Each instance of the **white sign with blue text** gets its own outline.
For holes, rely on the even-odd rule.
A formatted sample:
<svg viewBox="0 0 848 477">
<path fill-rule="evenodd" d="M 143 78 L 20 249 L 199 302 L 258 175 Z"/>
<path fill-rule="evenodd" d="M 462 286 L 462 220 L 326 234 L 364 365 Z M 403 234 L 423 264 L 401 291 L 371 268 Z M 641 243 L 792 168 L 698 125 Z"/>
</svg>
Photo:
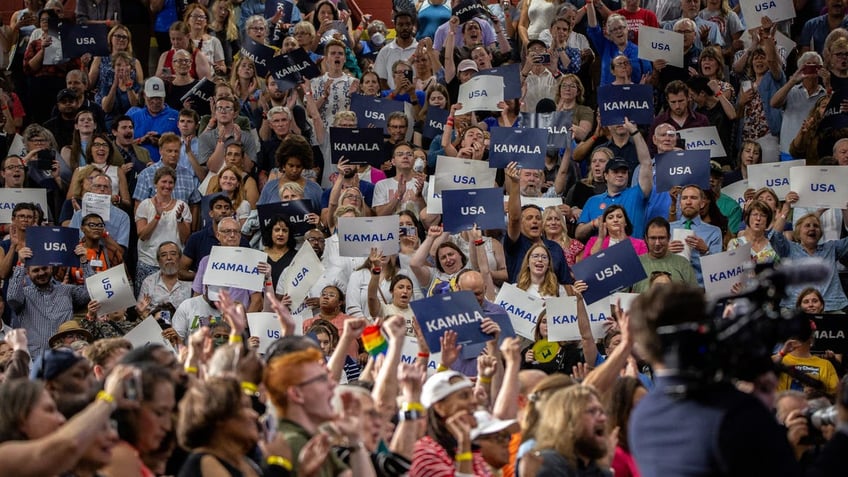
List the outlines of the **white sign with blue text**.
<svg viewBox="0 0 848 477">
<path fill-rule="evenodd" d="M 372 247 L 379 249 L 386 256 L 397 254 L 399 250 L 399 224 L 398 217 L 394 215 L 380 217 L 340 217 L 338 225 L 339 249 L 339 255 L 343 257 L 368 257 Z"/>
<path fill-rule="evenodd" d="M 638 29 L 638 58 L 650 61 L 660 60 L 664 60 L 670 65 L 682 68 L 684 65 L 684 51 L 683 47 L 684 35 L 680 33 L 668 30 L 641 25 Z"/>
<path fill-rule="evenodd" d="M 510 283 L 504 283 L 495 299 L 494 303 L 505 309 L 511 320 L 516 334 L 529 339 L 534 340 L 534 332 L 539 315 L 544 308 L 544 301 L 539 297 L 528 294 L 527 292 Z"/>
<path fill-rule="evenodd" d="M 282 336 L 282 330 L 276 313 L 270 312 L 255 312 L 246 314 L 251 337 L 259 337 L 260 343 L 257 352 L 264 354 L 270 345 Z"/>
<path fill-rule="evenodd" d="M 773 22 L 778 22 L 784 20 L 795 18 L 796 14 L 794 4 L 792 0 L 740 0 L 739 3 L 745 23 L 753 28 L 760 26 L 762 17 L 767 16 Z"/>
<path fill-rule="evenodd" d="M 750 187 L 746 178 L 722 187 L 720 192 L 724 195 L 726 195 L 735 201 L 741 207 L 743 207 L 745 202 L 744 194 Z"/>
<path fill-rule="evenodd" d="M 446 190 L 479 189 L 494 187 L 495 181 L 496 169 L 490 169 L 485 161 L 462 159 L 445 156 L 438 156 L 432 187 L 428 187 L 427 212 L 433 214 L 439 214 L 443 213 L 442 204 L 442 192 Z"/>
<path fill-rule="evenodd" d="M 234 247 L 214 246 L 211 251 L 206 270 L 203 277 L 203 284 L 237 288 L 255 291 L 263 291 L 264 283 L 264 276 L 258 269 L 258 262 L 267 262 L 267 253 L 244 247 Z"/>
<path fill-rule="evenodd" d="M 36 188 L 14 189 L 0 188 L 0 223 L 11 223 L 12 213 L 15 206 L 19 203 L 33 203 L 41 207 L 41 211 L 48 211 L 47 205 L 46 190 L 42 188 Z"/>
<path fill-rule="evenodd" d="M 807 166 L 803 167 L 794 167 L 790 169 L 790 189 L 799 194 L 799 201 L 793 206 L 798 207 L 843 209 L 848 207 L 848 167 L 842 166 Z"/>
<path fill-rule="evenodd" d="M 91 301 L 97 301 L 100 305 L 98 312 L 101 316 L 117 311 L 121 311 L 136 304 L 133 288 L 127 276 L 125 266 L 121 264 L 87 278 L 85 282 Z"/>
<path fill-rule="evenodd" d="M 800 160 L 785 161 L 759 164 L 752 164 L 747 167 L 749 187 L 757 190 L 763 187 L 768 187 L 774 190 L 774 191 L 781 200 L 790 192 L 789 174 L 792 167 L 806 166 L 806 161 L 802 159 Z"/>
<path fill-rule="evenodd" d="M 707 126 L 705 127 L 698 127 L 683 129 L 677 131 L 680 136 L 683 140 L 687 150 L 699 150 L 704 149 L 708 150 L 710 154 L 710 158 L 718 158 L 727 156 L 726 152 L 716 127 L 714 126 Z"/>
<path fill-rule="evenodd" d="M 476 111 L 500 111 L 498 104 L 503 101 L 504 93 L 504 82 L 502 77 L 490 75 L 480 75 L 473 77 L 464 83 L 460 85 L 457 102 L 462 104 L 462 109 L 454 113 L 457 115 L 461 115 Z"/>
<path fill-rule="evenodd" d="M 141 321 L 141 323 L 124 335 L 123 338 L 129 341 L 135 349 L 146 346 L 149 344 L 160 344 L 170 351 L 177 354 L 170 342 L 162 336 L 162 329 L 155 318 L 150 317 Z"/>
<path fill-rule="evenodd" d="M 729 295 L 734 284 L 743 282 L 745 274 L 745 266 L 751 263 L 751 243 L 740 246 L 733 250 L 700 257 L 704 287 L 708 298 L 713 298 L 725 295 Z"/>
<path fill-rule="evenodd" d="M 283 289 L 282 294 L 288 294 L 292 301 L 292 307 L 298 307 L 308 295 L 309 291 L 314 284 L 318 282 L 324 271 L 322 263 L 312 247 L 305 243 L 295 256 L 291 263 L 285 270 L 279 279 L 278 290 Z"/>
</svg>

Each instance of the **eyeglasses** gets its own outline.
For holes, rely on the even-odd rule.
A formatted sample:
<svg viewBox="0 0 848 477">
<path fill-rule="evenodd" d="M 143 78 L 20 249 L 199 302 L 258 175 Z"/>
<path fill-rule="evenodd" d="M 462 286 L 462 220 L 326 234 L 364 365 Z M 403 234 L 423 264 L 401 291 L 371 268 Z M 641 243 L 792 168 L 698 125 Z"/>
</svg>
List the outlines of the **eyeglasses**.
<svg viewBox="0 0 848 477">
<path fill-rule="evenodd" d="M 325 238 L 317 237 L 309 237 L 305 240 L 311 243 L 323 243 L 325 242 Z"/>
<path fill-rule="evenodd" d="M 327 293 L 325 292 L 320 294 L 321 298 L 339 298 L 339 295 L 335 293 Z"/>
<path fill-rule="evenodd" d="M 4 169 L 8 171 L 20 171 L 25 170 L 25 166 L 21 165 L 8 165 L 10 166 L 5 166 Z"/>
<path fill-rule="evenodd" d="M 577 90 L 578 88 L 576 84 L 569 83 L 565 83 L 561 85 L 561 89 L 570 89 Z"/>
<path fill-rule="evenodd" d="M 82 225 L 94 229 L 102 229 L 106 226 L 105 225 L 104 223 L 87 223 Z"/>
<path fill-rule="evenodd" d="M 179 58 L 181 59 L 174 59 L 173 62 L 176 63 L 183 64 L 187 64 L 191 63 L 191 59 L 183 58 Z"/>
<path fill-rule="evenodd" d="M 216 110 L 216 112 L 233 112 L 234 108 L 229 106 L 219 106 L 215 108 Z"/>
<path fill-rule="evenodd" d="M 109 147 L 108 143 L 102 142 L 93 142 L 92 144 L 92 148 L 107 148 Z"/>
<path fill-rule="evenodd" d="M 298 387 L 306 386 L 310 384 L 322 382 L 328 382 L 330 378 L 327 373 L 323 373 L 312 378 L 306 380 L 301 383 L 294 385 Z"/>
<path fill-rule="evenodd" d="M 219 229 L 218 232 L 223 235 L 236 235 L 240 233 L 240 230 L 236 229 Z"/>
<path fill-rule="evenodd" d="M 529 258 L 531 259 L 529 260 L 542 261 L 548 261 L 549 259 L 547 254 L 531 254 Z"/>
<path fill-rule="evenodd" d="M 46 143 L 48 142 L 46 138 L 40 137 L 33 137 L 29 139 L 30 142 L 37 143 Z"/>
<path fill-rule="evenodd" d="M 584 412 L 593 416 L 594 417 L 599 417 L 607 414 L 603 407 L 597 406 L 599 407 L 593 407 L 585 410 Z"/>
<path fill-rule="evenodd" d="M 266 27 L 262 26 L 252 26 L 254 27 L 249 27 L 248 30 L 253 31 L 265 31 L 266 29 Z"/>
<path fill-rule="evenodd" d="M 479 439 L 492 441 L 496 443 L 507 444 L 511 439 L 511 434 L 503 432 L 499 432 L 501 433 L 482 435 Z"/>
<path fill-rule="evenodd" d="M 610 33 L 615 33 L 623 31 L 627 29 L 627 27 L 625 26 L 619 26 L 614 28 L 608 29 L 609 34 Z"/>
<path fill-rule="evenodd" d="M 129 36 L 121 34 L 116 34 L 112 36 L 115 39 L 122 40 L 124 41 L 129 39 Z"/>
<path fill-rule="evenodd" d="M 30 221 L 35 219 L 35 216 L 33 215 L 25 215 L 17 214 L 19 215 L 15 215 L 13 218 L 21 220 L 30 220 Z"/>
<path fill-rule="evenodd" d="M 191 19 L 200 19 L 207 20 L 207 16 L 203 14 L 193 14 L 189 15 L 190 20 Z"/>
</svg>

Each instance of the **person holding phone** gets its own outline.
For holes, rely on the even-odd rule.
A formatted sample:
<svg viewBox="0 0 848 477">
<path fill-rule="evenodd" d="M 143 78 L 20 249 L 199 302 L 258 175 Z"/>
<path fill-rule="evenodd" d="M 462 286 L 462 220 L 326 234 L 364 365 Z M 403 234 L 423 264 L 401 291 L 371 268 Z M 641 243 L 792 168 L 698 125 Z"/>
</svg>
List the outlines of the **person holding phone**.
<svg viewBox="0 0 848 477">
<path fill-rule="evenodd" d="M 613 59 L 622 54 L 630 60 L 631 66 L 631 81 L 639 84 L 643 75 L 653 72 L 650 62 L 638 59 L 638 46 L 628 39 L 629 32 L 627 21 L 624 17 L 618 14 L 613 14 L 608 17 L 606 24 L 606 36 L 599 24 L 593 0 L 586 3 L 587 20 L 588 24 L 587 35 L 597 51 L 601 59 L 601 78 L 600 85 L 608 85 L 614 80 L 610 64 Z"/>
<path fill-rule="evenodd" d="M 826 95 L 827 91 L 820 80 L 824 78 L 823 61 L 820 55 L 814 51 L 809 51 L 802 54 L 797 61 L 798 69 L 774 95 L 770 100 L 770 106 L 783 110 L 783 119 L 781 126 L 779 140 L 780 151 L 782 160 L 789 160 L 793 158 L 789 153 L 791 143 L 819 98 Z"/>
<path fill-rule="evenodd" d="M 537 103 L 544 98 L 554 98 L 556 94 L 556 80 L 560 74 L 556 65 L 551 63 L 551 55 L 545 43 L 541 40 L 530 40 L 527 47 L 527 54 L 521 71 L 523 100 L 524 104 L 521 110 L 527 112 L 535 112 Z"/>
</svg>

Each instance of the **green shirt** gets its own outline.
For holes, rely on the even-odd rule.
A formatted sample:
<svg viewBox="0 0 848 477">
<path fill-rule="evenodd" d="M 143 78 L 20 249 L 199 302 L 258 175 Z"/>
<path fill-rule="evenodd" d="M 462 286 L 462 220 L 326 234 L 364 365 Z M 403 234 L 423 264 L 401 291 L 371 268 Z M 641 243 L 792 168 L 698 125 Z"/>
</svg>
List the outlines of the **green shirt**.
<svg viewBox="0 0 848 477">
<path fill-rule="evenodd" d="M 728 220 L 728 230 L 735 236 L 738 232 L 740 228 L 742 219 L 742 212 L 741 208 L 736 201 L 727 195 L 722 193 L 717 200 L 717 205 L 720 211 Z"/>
<path fill-rule="evenodd" d="M 295 475 L 298 475 L 298 464 L 297 457 L 302 449 L 313 436 L 308 433 L 306 429 L 294 422 L 286 419 L 280 419 L 278 425 L 278 431 L 290 445 L 293 458 L 291 460 Z M 317 477 L 334 477 L 349 469 L 331 449 L 326 460 L 317 473 Z"/>
<path fill-rule="evenodd" d="M 680 283 L 684 283 L 695 286 L 699 286 L 693 268 L 688 260 L 681 256 L 668 252 L 665 257 L 659 259 L 653 258 L 650 254 L 646 254 L 639 257 L 642 264 L 648 277 L 632 286 L 633 293 L 640 293 L 646 291 L 650 285 L 649 281 L 652 272 L 659 271 L 670 272 L 673 282 Z"/>
</svg>

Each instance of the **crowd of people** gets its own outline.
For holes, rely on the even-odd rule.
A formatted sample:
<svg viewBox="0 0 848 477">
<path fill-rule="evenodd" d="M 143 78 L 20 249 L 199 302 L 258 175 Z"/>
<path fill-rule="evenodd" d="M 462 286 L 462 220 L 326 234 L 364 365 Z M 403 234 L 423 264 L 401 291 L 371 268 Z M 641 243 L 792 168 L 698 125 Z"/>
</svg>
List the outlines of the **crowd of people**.
<svg viewBox="0 0 848 477">
<path fill-rule="evenodd" d="M 2 200 L 11 213 L 1 227 L 0 474 L 27 476 L 497 476 L 840 475 L 848 433 L 848 384 L 842 350 L 817 347 L 815 316 L 847 313 L 848 209 L 799 207 L 800 193 L 739 187 L 753 165 L 805 158 L 807 165 L 848 167 L 848 133 L 841 123 L 848 86 L 848 14 L 843 0 L 796 2 L 794 19 L 744 18 L 737 0 L 526 0 L 481 4 L 475 17 L 455 16 L 476 2 L 433 0 L 394 3 L 392 19 L 378 20 L 342 0 L 92 0 L 67 10 L 60 0 L 25 0 L 0 29 L 5 70 L 0 77 L 0 190 L 44 190 L 45 202 Z M 736 378 L 696 396 L 674 397 L 682 379 L 659 327 L 707 320 L 703 259 L 749 245 L 751 269 L 816 257 L 832 270 L 821 283 L 789 285 L 779 307 L 801 323 L 774 345 L 769 369 L 750 381 Z M 564 147 L 548 147 L 543 170 L 511 162 L 483 186 L 503 188 L 503 227 L 446 231 L 437 168 L 450 163 L 488 161 L 494 130 L 526 126 L 557 111 L 569 117 Z M 640 295 L 630 304 L 613 302 L 600 329 L 583 296 L 592 290 L 571 268 L 623 242 L 631 244 L 647 276 L 626 290 Z M 470 290 L 485 315 L 478 327 L 490 340 L 470 354 L 455 330 L 444 332 L 434 353 L 414 312 L 416 300 Z M 685 146 L 680 130 L 715 125 L 725 155 L 713 154 L 705 184 L 657 190 L 657 162 Z M 370 165 L 332 159 L 333 129 L 374 127 L 350 107 L 359 95 L 400 105 L 386 118 L 382 148 Z M 532 332 L 507 333 L 523 319 L 505 309 L 499 293 L 515 289 L 537 303 L 575 297 L 579 341 L 548 340 L 557 310 L 545 309 L 532 319 Z M 254 264 L 264 280 L 260 290 L 205 284 L 213 247 L 252 248 L 268 257 Z M 358 258 L 343 253 L 338 231 L 344 218 L 398 217 L 398 253 L 387 254 L 376 246 Z M 599 87 L 637 85 L 653 87 L 654 121 L 601 125 Z M 464 112 L 459 92 L 476 74 L 517 64 L 519 97 L 505 98 L 495 111 Z M 26 239 L 29 227 L 64 226 L 80 231 L 71 266 L 29 265 L 42 252 Z M 58 24 L 106 25 L 109 55 L 56 58 Z M 126 271 L 137 305 L 108 313 L 89 293 L 85 279 L 116 267 Z M 253 59 L 262 45 L 280 56 L 302 50 L 321 73 L 298 83 L 281 80 Z M 663 28 L 683 36 L 683 64 L 642 58 L 638 37 L 641 27 Z M 302 249 L 319 259 L 324 269 L 300 302 L 293 302 L 285 279 Z M 275 315 L 279 331 L 271 344 L 247 323 L 256 311 Z M 264 217 L 259 208 L 280 202 L 306 208 L 300 225 L 281 215 Z M 812 425 L 809 410 L 836 405 L 834 422 Z M 124 338 L 151 321 L 162 342 Z M 446 115 L 441 133 L 431 130 L 434 109 Z M 744 294 L 753 284 L 741 275 L 731 293 Z M 215 87 L 207 101 L 195 94 L 202 81 Z"/>
</svg>

